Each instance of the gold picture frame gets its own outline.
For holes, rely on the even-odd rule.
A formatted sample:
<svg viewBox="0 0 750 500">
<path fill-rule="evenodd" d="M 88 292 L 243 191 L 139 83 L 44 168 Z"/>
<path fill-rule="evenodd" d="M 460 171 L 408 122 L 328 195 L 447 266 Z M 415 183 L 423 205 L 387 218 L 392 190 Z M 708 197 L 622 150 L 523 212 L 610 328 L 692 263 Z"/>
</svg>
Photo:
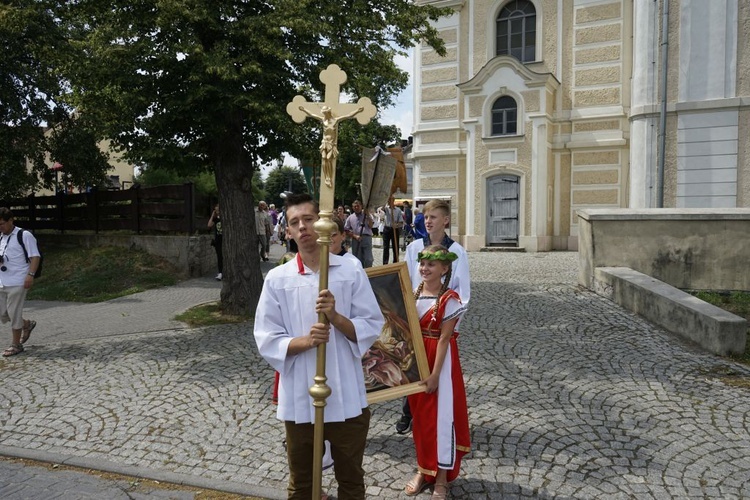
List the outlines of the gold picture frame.
<svg viewBox="0 0 750 500">
<path fill-rule="evenodd" d="M 384 317 L 386 321 L 379 337 L 362 359 L 368 404 L 386 401 L 425 391 L 425 386 L 419 383 L 428 377 L 430 372 L 422 338 L 420 325 L 406 262 L 368 268 L 366 272 Z"/>
</svg>

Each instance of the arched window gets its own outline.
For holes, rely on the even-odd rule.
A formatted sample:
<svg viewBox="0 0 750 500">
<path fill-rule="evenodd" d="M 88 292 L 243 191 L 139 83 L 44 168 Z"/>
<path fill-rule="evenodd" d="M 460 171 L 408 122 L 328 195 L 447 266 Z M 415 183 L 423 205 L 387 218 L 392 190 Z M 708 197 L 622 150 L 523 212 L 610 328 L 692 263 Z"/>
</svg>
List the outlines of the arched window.
<svg viewBox="0 0 750 500">
<path fill-rule="evenodd" d="M 536 18 L 536 13 L 533 3 L 527 0 L 514 0 L 505 5 L 501 10 L 496 21 L 496 55 L 510 55 L 522 62 L 531 62 L 535 60 Z"/>
<path fill-rule="evenodd" d="M 495 101 L 492 107 L 492 136 L 513 135 L 517 135 L 517 103 L 511 96 L 502 96 Z"/>
</svg>

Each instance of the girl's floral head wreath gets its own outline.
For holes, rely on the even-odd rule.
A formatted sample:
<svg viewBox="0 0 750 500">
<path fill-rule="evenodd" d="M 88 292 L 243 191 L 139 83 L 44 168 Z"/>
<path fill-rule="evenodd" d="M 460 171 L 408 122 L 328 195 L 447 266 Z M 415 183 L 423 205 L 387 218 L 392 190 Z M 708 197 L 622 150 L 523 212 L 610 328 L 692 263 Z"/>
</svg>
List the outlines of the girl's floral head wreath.
<svg viewBox="0 0 750 500">
<path fill-rule="evenodd" d="M 436 261 L 444 261 L 451 262 L 459 258 L 456 253 L 444 250 L 438 250 L 433 252 L 425 251 L 419 252 L 417 257 L 417 261 L 427 260 Z"/>
</svg>

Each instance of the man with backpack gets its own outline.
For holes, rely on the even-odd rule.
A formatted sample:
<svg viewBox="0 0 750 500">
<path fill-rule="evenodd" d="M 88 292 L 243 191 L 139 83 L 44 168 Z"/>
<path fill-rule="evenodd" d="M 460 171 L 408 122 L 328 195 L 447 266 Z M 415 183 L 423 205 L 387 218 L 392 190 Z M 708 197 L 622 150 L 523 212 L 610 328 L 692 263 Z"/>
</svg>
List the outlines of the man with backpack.
<svg viewBox="0 0 750 500">
<path fill-rule="evenodd" d="M 35 237 L 29 232 L 15 226 L 13 214 L 10 209 L 3 206 L 0 210 L 0 321 L 4 323 L 11 322 L 12 336 L 12 345 L 3 352 L 3 356 L 7 357 L 22 353 L 24 349 L 23 345 L 28 339 L 33 329 L 36 325 L 36 321 L 24 320 L 22 316 L 26 293 L 32 285 L 40 265 L 41 257 Z"/>
</svg>

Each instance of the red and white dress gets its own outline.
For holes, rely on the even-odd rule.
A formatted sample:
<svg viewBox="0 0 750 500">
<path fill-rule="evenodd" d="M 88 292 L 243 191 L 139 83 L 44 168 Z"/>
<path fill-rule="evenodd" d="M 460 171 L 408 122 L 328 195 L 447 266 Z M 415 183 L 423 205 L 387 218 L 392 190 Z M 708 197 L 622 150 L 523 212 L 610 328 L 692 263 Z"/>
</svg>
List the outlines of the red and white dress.
<svg viewBox="0 0 750 500">
<path fill-rule="evenodd" d="M 420 393 L 407 396 L 413 417 L 413 434 L 416 450 L 418 469 L 425 477 L 428 482 L 434 482 L 439 469 L 447 469 L 447 481 L 452 481 L 459 475 L 462 456 L 470 451 L 470 437 L 465 389 L 457 342 L 458 332 L 453 332 L 440 375 L 438 390 L 432 394 Z M 434 368 L 441 323 L 464 314 L 466 309 L 455 290 L 448 290 L 441 297 L 438 304 L 437 297 L 421 296 L 416 300 L 424 343 L 430 369 Z"/>
</svg>

